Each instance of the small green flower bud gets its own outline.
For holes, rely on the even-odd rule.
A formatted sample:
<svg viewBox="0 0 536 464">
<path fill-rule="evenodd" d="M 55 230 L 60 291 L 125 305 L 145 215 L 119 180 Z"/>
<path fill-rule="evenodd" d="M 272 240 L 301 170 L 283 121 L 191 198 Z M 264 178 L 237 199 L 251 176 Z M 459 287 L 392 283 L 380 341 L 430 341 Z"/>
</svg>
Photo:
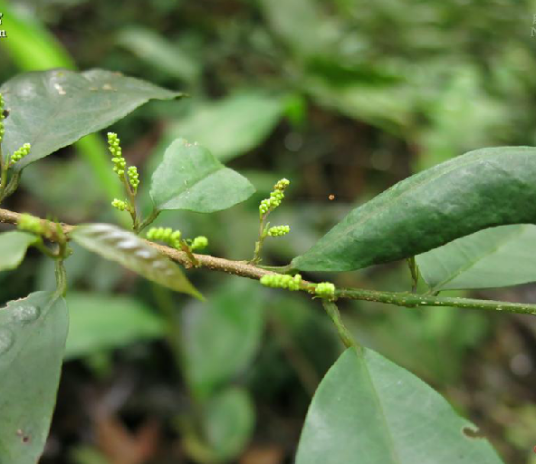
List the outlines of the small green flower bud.
<svg viewBox="0 0 536 464">
<path fill-rule="evenodd" d="M 25 157 L 29 155 L 31 149 L 31 145 L 29 143 L 25 143 L 25 144 L 11 155 L 9 163 L 9 167 L 13 165 Z"/>
<path fill-rule="evenodd" d="M 333 299 L 335 294 L 335 285 L 329 282 L 324 282 L 316 285 L 315 290 L 316 295 L 323 298 Z"/>
<path fill-rule="evenodd" d="M 192 251 L 201 250 L 207 247 L 208 245 L 208 239 L 204 236 L 199 236 L 195 238 L 194 238 L 190 247 Z"/>
<path fill-rule="evenodd" d="M 284 178 L 275 183 L 274 190 L 280 191 L 284 191 L 290 184 L 290 182 L 288 179 Z"/>
<path fill-rule="evenodd" d="M 111 204 L 112 206 L 120 211 L 123 211 L 128 210 L 128 206 L 127 202 L 118 199 L 114 199 Z"/>
<path fill-rule="evenodd" d="M 274 237 L 283 236 L 289 233 L 290 231 L 290 226 L 286 225 L 280 225 L 282 226 L 277 226 L 271 227 L 268 231 L 268 235 Z"/>
<path fill-rule="evenodd" d="M 30 232 L 35 234 L 40 235 L 44 234 L 44 230 L 41 223 L 40 219 L 36 217 L 26 213 L 21 214 L 18 225 L 18 229 L 24 231 Z"/>
</svg>

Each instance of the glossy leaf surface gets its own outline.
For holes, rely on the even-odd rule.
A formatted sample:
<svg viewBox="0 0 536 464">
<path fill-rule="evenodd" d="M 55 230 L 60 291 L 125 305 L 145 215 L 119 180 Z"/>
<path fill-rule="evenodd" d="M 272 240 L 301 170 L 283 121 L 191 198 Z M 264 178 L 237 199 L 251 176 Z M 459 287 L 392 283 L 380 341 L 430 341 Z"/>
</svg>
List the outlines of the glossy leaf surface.
<svg viewBox="0 0 536 464">
<path fill-rule="evenodd" d="M 249 198 L 256 191 L 248 180 L 233 170 L 225 167 L 205 148 L 196 144 L 192 144 L 183 139 L 178 139 L 171 144 L 166 151 L 162 162 L 153 174 L 150 194 L 157 209 L 162 210 L 180 209 L 206 213 L 227 209 Z"/>
<path fill-rule="evenodd" d="M 37 240 L 36 236 L 28 233 L 16 231 L 10 231 L 12 232 L 0 233 L 0 271 L 14 269 L 19 266 L 23 259 L 29 246 L 31 246 Z"/>
<path fill-rule="evenodd" d="M 472 464 L 476 463 L 501 464 L 501 460 L 485 439 L 470 437 L 475 431 L 473 424 L 458 416 L 444 398 L 412 374 L 370 350 L 357 351 L 349 347 L 322 380 L 309 409 L 299 445 L 296 464 L 414 464 L 418 463 L 435 464 Z"/>
<path fill-rule="evenodd" d="M 2 153 L 5 158 L 26 143 L 30 143 L 32 147 L 31 154 L 16 164 L 14 169 L 20 169 L 29 164 L 75 142 L 84 136 L 109 126 L 151 99 L 171 99 L 182 95 L 140 80 L 109 71 L 95 69 L 80 73 L 64 69 L 30 72 L 15 77 L 4 83 L 0 88 L 5 100 L 5 108 L 9 111 L 9 115 L 5 120 L 5 134 L 2 144 Z"/>
<path fill-rule="evenodd" d="M 7 307 L 0 309 L 0 400 L 0 462 L 12 464 L 25 464 L 36 463 L 44 448 L 55 404 L 68 327 L 68 313 L 64 300 L 55 296 L 53 292 L 36 292 L 26 298 L 8 303 Z"/>
<path fill-rule="evenodd" d="M 79 226 L 70 234 L 73 240 L 85 248 L 96 253 L 109 260 L 117 262 L 126 268 L 141 275 L 147 279 L 179 292 L 187 293 L 198 298 L 202 298 L 199 293 L 186 278 L 179 267 L 146 242 L 132 233 L 109 224 L 92 224 Z"/>
<path fill-rule="evenodd" d="M 477 150 L 436 166 L 402 181 L 362 206 L 355 209 L 304 254 L 294 259 L 291 265 L 296 269 L 316 271 L 347 271 L 415 256 L 480 230 L 495 226 L 513 224 L 536 223 L 536 148 L 524 147 L 501 147 Z"/>
</svg>

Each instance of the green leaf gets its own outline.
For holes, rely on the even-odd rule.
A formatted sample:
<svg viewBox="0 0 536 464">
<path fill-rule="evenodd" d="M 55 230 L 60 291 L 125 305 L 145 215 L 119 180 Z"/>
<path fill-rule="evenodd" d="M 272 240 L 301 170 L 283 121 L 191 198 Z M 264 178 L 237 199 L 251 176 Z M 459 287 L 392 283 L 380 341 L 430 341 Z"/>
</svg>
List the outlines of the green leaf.
<svg viewBox="0 0 536 464">
<path fill-rule="evenodd" d="M 188 379 L 195 394 L 201 398 L 207 397 L 217 388 L 239 373 L 250 364 L 258 349 L 261 340 L 264 323 L 263 300 L 259 296 L 257 283 L 238 280 L 223 287 L 213 295 L 207 303 L 194 303 L 185 308 L 183 328 L 185 362 Z"/>
<path fill-rule="evenodd" d="M 15 269 L 20 265 L 26 254 L 28 248 L 37 241 L 37 236 L 28 233 L 16 231 L 10 231 L 12 232 L 0 233 L 0 271 Z"/>
<path fill-rule="evenodd" d="M 216 462 L 227 462 L 237 457 L 244 449 L 252 435 L 255 423 L 255 409 L 249 394 L 245 390 L 238 388 L 230 388 L 211 399 L 204 407 L 203 416 L 203 427 L 207 444 L 212 452 Z"/>
<path fill-rule="evenodd" d="M 227 209 L 249 198 L 255 190 L 248 180 L 236 172 L 224 166 L 205 148 L 195 144 L 191 144 L 181 138 L 171 144 L 166 151 L 162 162 L 153 174 L 150 193 L 157 209 L 161 210 L 180 209 L 206 213 Z"/>
<path fill-rule="evenodd" d="M 458 239 L 441 247 L 420 255 L 416 258 L 421 274 L 433 291 L 452 289 L 470 289 L 500 287 L 521 284 L 536 281 L 536 226 L 529 224 L 504 226 L 483 230 L 469 236 Z"/>
<path fill-rule="evenodd" d="M 141 27 L 136 27 L 132 26 L 120 31 L 117 38 L 119 44 L 130 51 L 146 64 L 176 78 L 181 79 L 188 82 L 192 82 L 199 78 L 200 71 L 200 67 L 198 63 L 181 51 L 179 47 L 152 30 Z"/>
<path fill-rule="evenodd" d="M 132 233 L 108 224 L 90 224 L 76 227 L 70 235 L 72 239 L 85 248 L 96 253 L 109 260 L 117 262 L 126 268 L 141 275 L 147 279 L 176 291 L 186 293 L 203 300 L 201 295 L 192 285 L 182 272 L 179 267 L 149 244 Z"/>
<path fill-rule="evenodd" d="M 70 315 L 70 329 L 67 341 L 65 357 L 71 359 L 89 355 L 102 350 L 119 348 L 137 341 L 146 340 L 162 337 L 165 333 L 165 325 L 160 318 L 138 300 L 125 296 L 100 295 L 92 293 L 69 293 L 67 299 Z"/>
<path fill-rule="evenodd" d="M 493 226 L 536 222 L 536 148 L 524 147 L 500 147 L 477 150 L 441 164 L 402 181 L 364 205 L 355 209 L 309 250 L 292 261 L 292 268 L 313 271 L 346 271 L 411 257 L 441 246 L 456 239 Z"/>
<path fill-rule="evenodd" d="M 64 300 L 51 292 L 36 292 L 26 298 L 8 303 L 7 307 L 0 310 L 0 399 L 0 451 L 1 461 L 11 464 L 21 464 L 36 463 L 43 450 L 48 433 L 55 403 L 68 327 L 68 313 Z"/>
<path fill-rule="evenodd" d="M 284 103 L 282 99 L 254 90 L 233 95 L 215 102 L 201 104 L 194 108 L 192 112 L 169 127 L 166 136 L 170 142 L 179 137 L 198 143 L 210 150 L 214 156 L 224 163 L 254 148 L 264 141 L 273 130 L 279 121 L 282 115 Z"/>
<path fill-rule="evenodd" d="M 445 399 L 415 376 L 369 349 L 357 350 L 349 347 L 322 380 L 309 409 L 299 445 L 296 464 L 379 464 L 414 464 L 418 463 L 435 464 L 472 464 L 477 463 L 500 464 L 501 460 L 486 440 L 469 436 L 474 434 L 474 425 L 457 415 Z"/>
<path fill-rule="evenodd" d="M 134 78 L 126 77 L 118 73 L 95 69 L 80 73 L 64 69 L 32 72 L 17 76 L 4 83 L 0 88 L 5 100 L 5 107 L 10 112 L 5 121 L 5 135 L 1 145 L 5 159 L 26 142 L 32 145 L 31 154 L 16 164 L 14 168 L 19 170 L 31 163 L 75 142 L 86 135 L 100 130 L 112 124 L 151 99 L 171 99 L 182 95 Z"/>
</svg>

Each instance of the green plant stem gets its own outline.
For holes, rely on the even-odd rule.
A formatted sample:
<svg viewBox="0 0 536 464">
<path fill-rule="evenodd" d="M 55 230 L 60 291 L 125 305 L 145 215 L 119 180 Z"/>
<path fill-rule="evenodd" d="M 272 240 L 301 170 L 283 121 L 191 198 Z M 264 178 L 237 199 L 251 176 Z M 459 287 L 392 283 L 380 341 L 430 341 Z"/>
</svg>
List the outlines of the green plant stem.
<svg viewBox="0 0 536 464">
<path fill-rule="evenodd" d="M 354 347 L 359 349 L 362 347 L 355 340 L 351 334 L 345 326 L 340 315 L 337 305 L 332 301 L 326 299 L 322 299 L 322 303 L 325 310 L 331 319 L 335 326 L 342 342 L 346 348 Z"/>
<path fill-rule="evenodd" d="M 261 253 L 264 242 L 267 236 L 267 226 L 265 226 L 265 221 L 270 211 L 263 216 L 260 222 L 259 231 L 259 240 L 255 244 L 254 256 L 250 263 L 254 264 L 258 264 L 261 260 Z"/>
<path fill-rule="evenodd" d="M 412 291 L 414 294 L 417 290 L 419 278 L 419 273 L 416 262 L 415 257 L 412 257 L 407 259 L 408 265 L 410 270 L 412 281 Z"/>
<path fill-rule="evenodd" d="M 475 309 L 510 312 L 511 313 L 536 315 L 536 304 L 513 303 L 500 301 L 475 299 L 454 297 L 445 297 L 429 295 L 424 295 L 402 292 L 390 292 L 360 289 L 339 289 L 335 291 L 337 298 L 361 300 L 390 304 L 403 307 L 414 308 L 423 306 L 454 307 L 469 309 Z"/>
<path fill-rule="evenodd" d="M 55 263 L 55 267 L 56 287 L 57 285 L 56 294 L 59 296 L 65 296 L 67 289 L 67 279 L 66 272 L 63 259 L 56 259 Z"/>
<path fill-rule="evenodd" d="M 138 235 L 140 233 L 147 227 L 154 222 L 159 215 L 160 214 L 160 210 L 159 210 L 154 207 L 153 208 L 153 209 L 149 216 L 140 223 L 137 231 Z"/>
<path fill-rule="evenodd" d="M 347 289 L 336 289 L 335 294 L 335 299 L 348 299 L 369 301 L 390 304 L 403 307 L 414 308 L 424 306 L 438 306 L 495 311 L 502 311 L 511 313 L 536 315 L 536 304 L 513 303 L 499 301 L 449 297 L 401 292 L 390 292 L 349 288 Z M 203 254 L 192 254 L 198 262 L 199 267 L 242 277 L 259 280 L 265 275 L 275 273 L 244 261 L 235 261 Z M 191 260 L 187 253 L 167 246 L 148 241 L 148 244 L 170 258 L 186 267 L 191 267 Z M 21 214 L 0 208 L 0 223 L 18 224 Z M 73 230 L 74 226 L 61 223 L 61 230 L 66 236 Z M 306 281 L 302 281 L 302 291 L 309 292 L 313 283 Z M 56 231 L 52 230 L 49 240 L 61 242 Z"/>
</svg>

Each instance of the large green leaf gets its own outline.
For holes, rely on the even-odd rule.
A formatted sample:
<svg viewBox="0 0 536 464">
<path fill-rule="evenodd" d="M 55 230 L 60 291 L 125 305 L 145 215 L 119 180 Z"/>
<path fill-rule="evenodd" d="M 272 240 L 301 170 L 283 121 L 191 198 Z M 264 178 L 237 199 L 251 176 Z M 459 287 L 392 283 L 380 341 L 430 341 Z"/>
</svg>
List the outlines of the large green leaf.
<svg viewBox="0 0 536 464">
<path fill-rule="evenodd" d="M 186 368 L 188 375 L 188 379 L 195 394 L 200 397 L 207 397 L 217 388 L 242 371 L 250 363 L 258 348 L 261 340 L 264 320 L 263 313 L 262 298 L 259 298 L 258 287 L 255 283 L 241 280 L 228 284 L 213 295 L 207 303 L 193 303 L 184 310 L 184 344 Z"/>
<path fill-rule="evenodd" d="M 500 147 L 476 150 L 422 172 L 399 183 L 364 205 L 355 209 L 330 231 L 306 253 L 294 259 L 291 265 L 296 269 L 316 271 L 344 271 L 358 269 L 371 265 L 389 262 L 417 255 L 438 247 L 456 239 L 493 226 L 536 222 L 536 148 L 524 147 Z"/>
<path fill-rule="evenodd" d="M 0 309 L 0 396 L 0 462 L 8 464 L 31 464 L 36 463 L 43 450 L 48 433 L 55 403 L 68 327 L 68 313 L 64 300 L 51 292 L 36 292 L 26 298 L 8 303 L 7 307 Z"/>
<path fill-rule="evenodd" d="M 16 231 L 10 231 L 12 232 L 0 233 L 0 271 L 14 269 L 20 265 L 26 254 L 26 252 L 29 246 L 36 242 L 37 238 L 36 236 L 28 233 Z"/>
<path fill-rule="evenodd" d="M 164 155 L 164 159 L 152 176 L 151 196 L 158 210 L 180 209 L 206 213 L 222 210 L 228 208 L 249 198 L 255 190 L 248 180 L 233 170 L 225 167 L 205 148 L 196 144 L 191 144 L 183 139 L 178 139 L 169 146 Z"/>
<path fill-rule="evenodd" d="M 259 91 L 251 91 L 229 96 L 219 101 L 201 104 L 193 108 L 192 112 L 169 127 L 166 136 L 171 140 L 182 137 L 190 141 L 199 143 L 209 149 L 215 157 L 224 162 L 243 154 L 259 145 L 272 131 L 282 116 L 283 102 L 281 98 L 271 96 Z"/>
<path fill-rule="evenodd" d="M 69 359 L 88 355 L 104 349 L 118 348 L 137 341 L 153 339 L 165 335 L 165 325 L 160 317 L 153 312 L 138 300 L 125 296 L 100 295 L 91 293 L 69 293 L 67 298 L 70 314 L 70 329 L 67 341 L 65 357 Z"/>
<path fill-rule="evenodd" d="M 137 273 L 150 280 L 179 292 L 183 292 L 202 299 L 200 294 L 183 274 L 179 267 L 149 244 L 132 233 L 109 224 L 90 224 L 79 226 L 70 234 L 73 240 L 85 248 L 96 253 L 109 260 L 117 262 L 126 268 Z"/>
<path fill-rule="evenodd" d="M 483 230 L 469 236 L 458 239 L 443 246 L 418 256 L 417 261 L 421 274 L 432 290 L 489 288 L 513 285 L 536 281 L 536 226 L 529 224 L 497 227 Z"/>
<path fill-rule="evenodd" d="M 112 124 L 151 99 L 171 99 L 182 95 L 134 78 L 126 77 L 118 73 L 95 69 L 80 73 L 64 69 L 32 72 L 14 77 L 0 87 L 9 115 L 5 121 L 5 134 L 2 144 L 3 156 L 7 157 L 25 143 L 30 143 L 32 147 L 31 154 L 15 165 L 15 169 L 19 169 L 64 147 L 73 143 L 86 135 L 100 130 Z"/>
<path fill-rule="evenodd" d="M 361 351 L 349 348 L 328 372 L 318 388 L 308 412 L 298 449 L 296 464 L 421 464 L 473 464 L 477 463 L 500 464 L 501 460 L 485 439 L 474 437 L 474 425 L 458 416 L 444 398 L 415 376 L 371 350 L 365 349 Z"/>
</svg>

